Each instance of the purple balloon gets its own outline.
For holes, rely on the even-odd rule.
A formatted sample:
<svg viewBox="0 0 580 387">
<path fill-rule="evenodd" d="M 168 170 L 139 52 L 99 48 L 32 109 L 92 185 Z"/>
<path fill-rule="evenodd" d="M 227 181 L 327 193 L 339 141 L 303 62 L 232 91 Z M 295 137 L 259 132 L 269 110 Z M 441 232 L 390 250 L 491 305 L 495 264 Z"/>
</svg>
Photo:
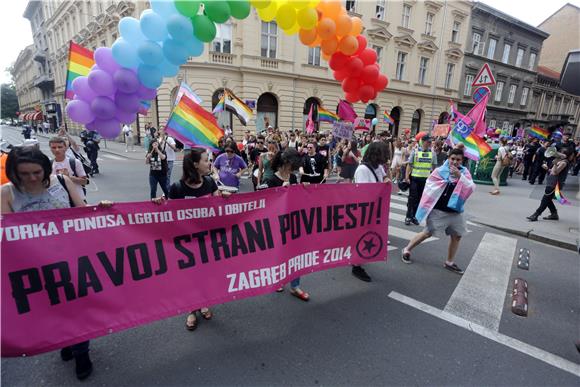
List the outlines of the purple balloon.
<svg viewBox="0 0 580 387">
<path fill-rule="evenodd" d="M 122 124 L 128 124 L 133 123 L 136 119 L 136 113 L 131 113 L 125 112 L 119 109 L 118 109 L 116 113 L 115 118 Z"/>
<path fill-rule="evenodd" d="M 97 95 L 94 92 L 89 85 L 87 76 L 81 76 L 74 79 L 72 83 L 72 88 L 76 96 L 80 99 L 90 103 Z"/>
<path fill-rule="evenodd" d="M 140 85 L 139 89 L 137 93 L 137 94 L 140 99 L 146 100 L 150 100 L 155 98 L 157 94 L 157 90 L 155 89 L 148 88 L 142 85 Z"/>
<path fill-rule="evenodd" d="M 95 118 L 94 114 L 92 113 L 90 105 L 86 102 L 82 100 L 73 100 L 69 101 L 65 109 L 68 116 L 74 121 L 81 124 L 87 124 L 93 121 Z"/>
<path fill-rule="evenodd" d="M 118 90 L 124 93 L 128 93 L 129 94 L 137 92 L 140 86 L 139 80 L 135 72 L 129 69 L 121 68 L 114 73 L 113 78 L 114 83 Z"/>
<path fill-rule="evenodd" d="M 94 70 L 89 73 L 88 80 L 89 85 L 96 95 L 103 96 L 109 96 L 113 94 L 116 90 L 113 80 L 112 76 L 106 72 L 102 70 Z"/>
<path fill-rule="evenodd" d="M 119 134 L 121 130 L 120 122 L 115 119 L 101 120 L 103 119 L 96 119 L 93 123 L 95 130 L 103 137 L 107 139 L 112 139 L 116 138 Z"/>
<path fill-rule="evenodd" d="M 135 93 L 131 94 L 122 93 L 118 91 L 115 95 L 115 102 L 117 109 L 129 113 L 136 113 L 139 109 L 140 105 L 140 101 L 138 97 Z"/>
<path fill-rule="evenodd" d="M 121 68 L 114 59 L 112 55 L 112 49 L 107 47 L 99 47 L 94 53 L 94 58 L 97 65 L 99 69 L 103 70 L 112 75 Z"/>
<path fill-rule="evenodd" d="M 91 67 L 91 71 L 98 70 L 100 70 L 99 66 L 96 64 L 95 64 Z"/>
<path fill-rule="evenodd" d="M 100 96 L 95 98 L 91 104 L 91 109 L 93 113 L 97 118 L 105 120 L 113 118 L 115 116 L 116 110 L 115 104 L 112 100 L 107 97 Z"/>
</svg>

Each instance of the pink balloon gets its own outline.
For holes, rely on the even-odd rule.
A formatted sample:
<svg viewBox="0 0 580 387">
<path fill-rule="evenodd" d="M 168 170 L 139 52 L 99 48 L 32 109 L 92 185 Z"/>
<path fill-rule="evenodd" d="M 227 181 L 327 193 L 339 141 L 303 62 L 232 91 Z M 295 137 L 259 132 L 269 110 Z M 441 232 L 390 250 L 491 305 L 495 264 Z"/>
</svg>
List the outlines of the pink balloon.
<svg viewBox="0 0 580 387">
<path fill-rule="evenodd" d="M 116 138 L 119 134 L 121 130 L 120 122 L 116 119 L 112 119 L 106 120 L 96 119 L 93 124 L 97 132 L 103 137 L 108 139 L 112 139 Z"/>
</svg>

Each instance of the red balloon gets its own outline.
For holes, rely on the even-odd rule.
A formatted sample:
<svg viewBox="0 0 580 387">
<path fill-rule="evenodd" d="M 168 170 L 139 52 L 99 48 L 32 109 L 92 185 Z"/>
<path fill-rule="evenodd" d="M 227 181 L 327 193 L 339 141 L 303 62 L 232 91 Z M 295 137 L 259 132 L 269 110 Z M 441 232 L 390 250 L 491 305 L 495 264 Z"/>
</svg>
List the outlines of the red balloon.
<svg viewBox="0 0 580 387">
<path fill-rule="evenodd" d="M 340 52 L 335 52 L 331 57 L 329 63 L 330 68 L 334 70 L 340 70 L 344 68 L 349 60 L 349 57 Z"/>
<path fill-rule="evenodd" d="M 371 98 L 371 100 L 373 100 L 377 98 L 378 93 L 373 87 L 373 94 Z"/>
<path fill-rule="evenodd" d="M 359 46 L 358 49 L 354 55 L 356 56 L 357 55 L 361 53 L 367 46 L 367 41 L 366 37 L 362 35 L 359 35 L 355 38 L 357 38 Z"/>
<path fill-rule="evenodd" d="M 343 81 L 348 75 L 348 72 L 345 70 L 347 69 L 344 69 L 340 71 L 334 71 L 333 75 L 335 80 L 339 81 Z"/>
<path fill-rule="evenodd" d="M 358 77 L 364 66 L 362 60 L 356 57 L 352 57 L 348 63 L 347 62 L 346 68 L 351 76 L 355 76 Z"/>
<path fill-rule="evenodd" d="M 342 86 L 343 90 L 347 93 L 351 93 L 355 91 L 359 88 L 361 83 L 359 78 L 351 76 L 349 76 L 342 81 Z"/>
<path fill-rule="evenodd" d="M 372 99 L 372 98 L 374 94 L 374 88 L 370 85 L 364 85 L 360 87 L 359 92 L 360 99 L 365 103 Z"/>
<path fill-rule="evenodd" d="M 377 55 L 375 50 L 370 48 L 366 48 L 357 56 L 363 61 L 364 65 L 370 65 L 376 63 L 377 59 Z"/>
<path fill-rule="evenodd" d="M 378 92 L 382 91 L 388 84 L 388 79 L 385 75 L 381 74 L 380 73 L 375 83 L 375 90 Z"/>
<path fill-rule="evenodd" d="M 345 98 L 348 102 L 352 103 L 355 103 L 359 101 L 360 98 L 358 92 L 359 91 L 351 93 L 347 93 L 345 94 Z"/>
<path fill-rule="evenodd" d="M 379 75 L 379 71 L 377 67 L 373 65 L 368 65 L 363 68 L 363 69 L 361 73 L 361 78 L 365 84 L 374 84 L 376 81 Z"/>
</svg>

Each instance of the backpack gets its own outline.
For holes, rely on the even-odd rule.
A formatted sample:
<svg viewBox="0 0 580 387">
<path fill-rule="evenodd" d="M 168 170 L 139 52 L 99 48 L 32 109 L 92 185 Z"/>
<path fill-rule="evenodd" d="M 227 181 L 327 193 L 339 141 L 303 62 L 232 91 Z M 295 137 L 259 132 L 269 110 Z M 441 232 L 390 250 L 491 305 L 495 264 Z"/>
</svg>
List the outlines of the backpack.
<svg viewBox="0 0 580 387">
<path fill-rule="evenodd" d="M 85 158 L 82 154 L 76 152 L 71 148 L 70 148 L 72 152 L 76 159 L 80 161 L 87 176 L 87 178 L 92 175 L 92 167 L 90 161 Z M 72 171 L 75 171 L 74 167 Z"/>
<path fill-rule="evenodd" d="M 63 175 L 60 174 L 56 175 L 56 176 L 59 182 L 65 190 L 67 193 L 69 200 L 69 204 L 72 209 L 73 207 L 74 209 L 75 205 L 70 195 L 70 193 L 67 186 L 65 181 Z"/>
</svg>

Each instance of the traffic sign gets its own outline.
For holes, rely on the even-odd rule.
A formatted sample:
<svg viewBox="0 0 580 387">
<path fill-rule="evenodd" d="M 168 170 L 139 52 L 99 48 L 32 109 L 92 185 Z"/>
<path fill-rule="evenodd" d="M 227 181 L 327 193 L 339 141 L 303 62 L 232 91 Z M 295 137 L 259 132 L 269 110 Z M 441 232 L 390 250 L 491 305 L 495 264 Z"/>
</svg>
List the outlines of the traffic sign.
<svg viewBox="0 0 580 387">
<path fill-rule="evenodd" d="M 484 96 L 489 94 L 490 93 L 490 89 L 488 87 L 482 86 L 476 89 L 473 94 L 473 99 L 475 103 L 478 103 Z"/>
<path fill-rule="evenodd" d="M 472 82 L 472 87 L 485 86 L 495 85 L 495 83 L 496 83 L 490 68 L 488 64 L 486 62 L 475 78 L 473 84 Z"/>
</svg>

